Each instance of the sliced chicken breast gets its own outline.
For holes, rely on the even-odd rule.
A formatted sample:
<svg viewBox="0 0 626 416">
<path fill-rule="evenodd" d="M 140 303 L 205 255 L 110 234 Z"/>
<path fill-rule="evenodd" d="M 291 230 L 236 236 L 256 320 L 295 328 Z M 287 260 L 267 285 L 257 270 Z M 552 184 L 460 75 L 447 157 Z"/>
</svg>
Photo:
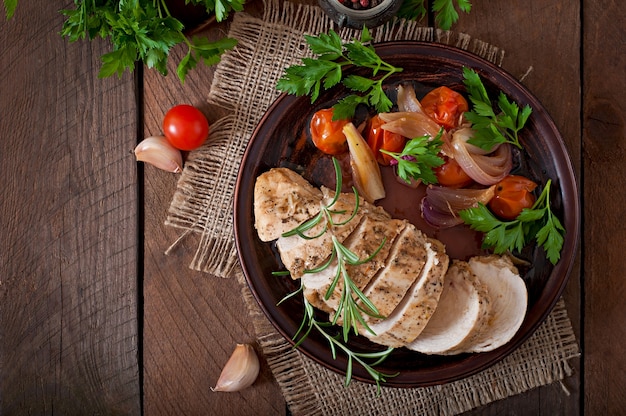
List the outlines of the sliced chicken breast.
<svg viewBox="0 0 626 416">
<path fill-rule="evenodd" d="M 436 310 L 426 326 L 417 338 L 405 347 L 422 353 L 447 355 L 460 353 L 461 348 L 475 338 L 475 334 L 480 333 L 483 325 L 489 320 L 490 304 L 487 292 L 465 261 L 453 260 L 445 276 L 443 289 Z"/>
<path fill-rule="evenodd" d="M 401 347 L 415 340 L 429 321 L 437 306 L 443 287 L 444 277 L 448 267 L 449 259 L 445 251 L 445 247 L 439 240 L 429 239 L 426 245 L 427 258 L 418 278 L 411 286 L 402 300 L 394 310 L 386 319 L 369 325 L 375 335 L 364 329 L 361 333 L 375 343 L 396 348 Z"/>
<path fill-rule="evenodd" d="M 261 241 L 271 241 L 277 239 L 284 233 L 293 229 L 310 218 L 314 217 L 320 210 L 320 202 L 322 198 L 322 192 L 313 186 L 300 175 L 288 168 L 274 168 L 260 175 L 255 182 L 254 199 L 255 228 Z"/>
<path fill-rule="evenodd" d="M 486 325 L 482 327 L 474 340 L 462 349 L 467 352 L 484 352 L 493 350 L 509 342 L 518 331 L 525 317 L 528 303 L 528 292 L 524 281 L 508 256 L 489 255 L 470 258 L 468 264 L 472 271 L 486 288 L 489 294 L 491 303 L 491 313 Z"/>
<path fill-rule="evenodd" d="M 387 259 L 396 238 L 402 231 L 408 222 L 401 220 L 392 219 L 373 213 L 369 213 L 363 217 L 359 226 L 346 241 L 344 246 L 361 259 L 364 260 L 377 253 L 371 260 L 357 265 L 346 265 L 345 269 L 348 276 L 359 290 L 363 291 L 372 278 L 387 264 Z M 323 297 L 327 306 L 332 310 L 337 310 L 344 288 L 343 276 L 341 276 L 330 297 L 326 299 L 326 294 L 333 280 L 317 288 L 319 295 Z M 330 267 L 335 271 L 333 279 L 337 269 L 337 262 Z"/>
<path fill-rule="evenodd" d="M 413 283 L 420 275 L 422 269 L 426 263 L 428 255 L 426 247 L 428 243 L 426 236 L 412 224 L 408 223 L 401 233 L 395 240 L 388 257 L 385 266 L 365 288 L 363 292 L 377 308 L 380 315 L 385 317 L 389 316 L 402 300 Z M 363 316 L 368 322 L 375 318 L 367 316 Z"/>
<path fill-rule="evenodd" d="M 324 263 L 331 256 L 333 245 L 332 238 L 335 237 L 341 244 L 352 233 L 359 224 L 362 217 L 366 214 L 376 215 L 389 218 L 389 214 L 379 208 L 362 201 L 360 202 L 358 211 L 351 220 L 356 204 L 356 196 L 352 193 L 341 193 L 336 202 L 329 208 L 332 212 L 332 223 L 329 223 L 326 217 L 315 227 L 307 232 L 306 235 L 318 237 L 309 239 L 296 235 L 278 238 L 276 243 L 283 263 L 290 272 L 293 279 L 300 278 L 305 270 L 312 270 Z M 322 186 L 323 197 L 322 202 L 323 206 L 328 206 L 334 198 L 334 192 Z M 326 226 L 328 231 L 323 232 Z"/>
</svg>

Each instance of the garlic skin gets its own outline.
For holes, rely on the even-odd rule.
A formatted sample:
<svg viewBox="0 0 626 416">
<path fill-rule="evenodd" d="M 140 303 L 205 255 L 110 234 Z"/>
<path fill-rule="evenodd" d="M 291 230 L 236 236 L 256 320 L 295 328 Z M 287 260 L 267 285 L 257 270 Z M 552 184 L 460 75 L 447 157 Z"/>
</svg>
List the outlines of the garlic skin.
<svg viewBox="0 0 626 416">
<path fill-rule="evenodd" d="M 233 392 L 241 390 L 252 385 L 258 376 L 260 368 L 259 360 L 253 347 L 248 344 L 238 344 L 223 369 L 217 382 L 215 387 L 210 389 L 213 391 L 226 392 Z"/>
<path fill-rule="evenodd" d="M 165 136 L 152 136 L 145 139 L 138 144 L 134 150 L 137 161 L 143 161 L 163 170 L 174 173 L 178 173 L 182 172 L 182 152 L 171 145 Z"/>
</svg>

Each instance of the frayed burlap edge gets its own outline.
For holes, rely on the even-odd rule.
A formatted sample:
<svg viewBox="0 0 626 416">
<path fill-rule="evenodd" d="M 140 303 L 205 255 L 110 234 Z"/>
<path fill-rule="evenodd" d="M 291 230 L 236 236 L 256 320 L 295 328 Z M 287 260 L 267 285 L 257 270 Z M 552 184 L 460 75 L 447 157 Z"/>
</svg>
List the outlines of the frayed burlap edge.
<svg viewBox="0 0 626 416">
<path fill-rule="evenodd" d="M 233 236 L 232 207 L 236 180 L 241 160 L 249 139 L 266 110 L 280 94 L 274 87 L 286 67 L 298 63 L 309 52 L 302 34 L 318 34 L 332 27 L 345 39 L 359 37 L 360 31 L 345 29 L 339 30 L 328 16 L 318 7 L 288 3 L 278 4 L 278 0 L 271 0 L 272 4 L 266 4 L 264 18 L 258 19 L 244 13 L 236 14 L 228 35 L 239 40 L 238 46 L 225 54 L 216 69 L 208 98 L 209 103 L 227 108 L 231 115 L 213 124 L 208 144 L 191 153 L 180 178 L 165 223 L 182 230 L 182 234 L 169 250 L 191 233 L 199 233 L 200 239 L 190 268 L 223 277 L 231 277 L 238 261 Z M 395 20 L 371 31 L 375 42 L 407 39 L 444 43 L 468 50 L 500 65 L 505 51 L 469 36 L 422 26 L 415 22 Z"/>
</svg>

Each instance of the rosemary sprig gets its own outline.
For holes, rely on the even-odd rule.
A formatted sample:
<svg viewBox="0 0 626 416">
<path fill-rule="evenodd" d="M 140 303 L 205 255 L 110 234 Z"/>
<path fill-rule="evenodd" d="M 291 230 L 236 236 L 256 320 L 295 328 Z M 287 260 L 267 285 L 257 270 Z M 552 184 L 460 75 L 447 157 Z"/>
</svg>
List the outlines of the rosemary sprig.
<svg viewBox="0 0 626 416">
<path fill-rule="evenodd" d="M 345 353 L 348 359 L 345 381 L 345 387 L 349 386 L 352 378 L 354 361 L 362 366 L 372 378 L 377 386 L 377 393 L 380 394 L 381 383 L 384 383 L 388 378 L 397 376 L 400 373 L 389 374 L 379 371 L 374 368 L 388 358 L 394 349 L 390 347 L 382 351 L 366 353 L 352 351 L 341 339 L 341 334 L 333 335 L 326 330 L 331 324 L 327 322 L 319 321 L 314 317 L 314 308 L 303 295 L 305 313 L 300 326 L 293 338 L 295 342 L 294 348 L 300 345 L 314 329 L 324 337 L 328 341 L 333 358 L 336 359 L 337 355 L 337 348 Z M 299 289 L 282 300 L 304 291 L 304 286 L 302 283 Z M 367 360 L 374 359 L 375 361 L 370 364 Z"/>
<path fill-rule="evenodd" d="M 355 194 L 356 203 L 351 216 L 342 222 L 334 222 L 332 215 L 345 214 L 345 210 L 333 210 L 331 209 L 338 200 L 342 187 L 342 181 L 341 168 L 337 159 L 332 159 L 335 171 L 336 181 L 335 193 L 333 198 L 329 204 L 322 206 L 320 212 L 314 217 L 301 224 L 295 228 L 282 234 L 283 237 L 298 235 L 302 238 L 309 239 L 314 239 L 322 236 L 328 230 L 328 226 L 341 226 L 346 224 L 352 220 L 356 215 L 360 206 L 360 198 L 357 190 L 353 186 L 353 191 Z M 316 235 L 310 236 L 304 233 L 316 227 L 323 219 L 327 219 L 323 229 Z"/>
<path fill-rule="evenodd" d="M 359 323 L 367 331 L 374 335 L 376 335 L 364 319 L 363 314 L 366 314 L 375 318 L 385 318 L 380 313 L 376 307 L 358 287 L 350 277 L 347 269 L 347 265 L 357 266 L 371 261 L 381 249 L 385 243 L 385 238 L 381 243 L 377 249 L 371 255 L 364 259 L 361 259 L 354 253 L 342 244 L 333 235 L 332 239 L 333 243 L 333 257 L 337 257 L 337 270 L 334 278 L 325 295 L 325 299 L 328 300 L 334 292 L 337 285 L 341 280 L 342 286 L 340 300 L 331 323 L 336 324 L 341 316 L 343 331 L 343 338 L 346 343 L 351 329 L 355 330 L 353 334 L 358 335 L 359 331 Z M 326 267 L 331 265 L 327 262 Z"/>
<path fill-rule="evenodd" d="M 294 347 L 298 347 L 308 336 L 314 328 L 328 340 L 334 359 L 338 347 L 348 356 L 348 364 L 346 372 L 346 387 L 351 382 L 353 362 L 356 362 L 365 368 L 376 383 L 380 393 L 380 383 L 386 381 L 386 377 L 396 376 L 377 371 L 372 367 L 385 360 L 394 348 L 372 353 L 361 353 L 352 351 L 346 344 L 352 329 L 357 336 L 361 327 L 375 335 L 374 331 L 367 324 L 364 314 L 377 318 L 383 318 L 376 307 L 358 287 L 350 277 L 348 271 L 348 266 L 357 266 L 371 261 L 379 252 L 386 242 L 385 237 L 373 253 L 362 259 L 339 241 L 333 234 L 331 240 L 333 245 L 331 254 L 325 263 L 313 269 L 308 269 L 303 273 L 318 273 L 336 263 L 337 269 L 333 279 L 324 295 L 325 300 L 329 300 L 341 282 L 341 293 L 336 312 L 331 322 L 322 322 L 315 319 L 313 307 L 303 295 L 305 313 L 301 324 L 293 338 L 295 343 Z M 353 219 L 358 211 L 360 198 L 357 190 L 353 188 L 356 199 L 355 207 L 350 218 L 340 223 L 336 223 L 333 219 L 334 214 L 344 214 L 346 210 L 331 210 L 332 206 L 337 202 L 342 189 L 342 177 L 339 162 L 333 157 L 336 179 L 336 185 L 334 197 L 329 204 L 325 205 L 316 216 L 297 227 L 283 234 L 283 236 L 289 236 L 298 235 L 302 238 L 311 239 L 320 237 L 328 231 L 328 225 L 344 225 Z M 335 335 L 329 334 L 324 328 L 337 324 L 341 317 L 342 323 L 342 332 Z M 276 306 L 304 292 L 304 284 L 301 278 L 301 285 L 299 289 L 285 296 Z M 323 231 L 312 236 L 305 234 L 319 224 L 322 220 L 326 220 Z M 372 364 L 368 364 L 364 359 L 378 359 Z M 285 275 L 289 272 L 274 272 L 273 275 Z"/>
</svg>

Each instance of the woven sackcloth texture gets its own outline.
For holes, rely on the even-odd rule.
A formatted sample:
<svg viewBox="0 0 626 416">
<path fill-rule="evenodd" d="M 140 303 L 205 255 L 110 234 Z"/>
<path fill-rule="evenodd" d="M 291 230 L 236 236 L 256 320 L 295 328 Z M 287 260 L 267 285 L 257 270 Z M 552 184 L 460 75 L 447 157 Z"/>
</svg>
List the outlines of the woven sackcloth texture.
<svg viewBox="0 0 626 416">
<path fill-rule="evenodd" d="M 235 277 L 242 283 L 242 291 L 257 333 L 258 341 L 293 415 L 400 415 L 404 414 L 437 415 L 457 414 L 502 398 L 563 379 L 573 371 L 568 361 L 580 353 L 563 303 L 561 299 L 547 320 L 525 344 L 501 362 L 478 374 L 463 380 L 439 386 L 410 389 L 383 388 L 379 397 L 374 386 L 354 380 L 346 389 L 343 377 L 317 364 L 293 348 L 276 330 L 261 311 L 244 281 L 242 272 L 237 260 L 233 234 L 232 207 L 236 178 L 242 157 L 251 134 L 266 110 L 280 93 L 275 88 L 276 82 L 287 66 L 297 63 L 308 51 L 302 34 L 317 34 L 333 27 L 345 39 L 357 37 L 359 32 L 345 29 L 339 30 L 319 7 L 266 0 L 264 16 L 260 20 L 241 12 L 235 15 L 228 35 L 239 40 L 237 48 L 225 54 L 216 69 L 208 99 L 211 104 L 227 108 L 230 115 L 212 124 L 210 143 L 189 155 L 170 206 L 166 223 L 183 231 L 180 239 L 191 233 L 200 235 L 198 247 L 190 267 L 221 277 Z M 500 66 L 504 55 L 501 49 L 472 38 L 468 35 L 436 30 L 410 22 L 394 21 L 372 31 L 375 42 L 405 39 L 445 43 L 468 50 Z"/>
</svg>

